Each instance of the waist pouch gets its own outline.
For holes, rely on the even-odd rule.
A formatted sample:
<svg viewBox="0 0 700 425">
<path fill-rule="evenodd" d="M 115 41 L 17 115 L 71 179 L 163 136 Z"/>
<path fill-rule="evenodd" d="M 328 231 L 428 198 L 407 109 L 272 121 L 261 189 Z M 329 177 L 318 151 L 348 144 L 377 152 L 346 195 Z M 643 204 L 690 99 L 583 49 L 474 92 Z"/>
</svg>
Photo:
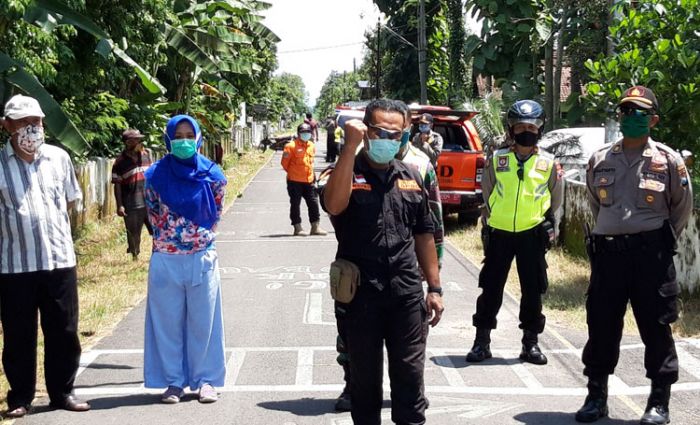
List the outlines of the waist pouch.
<svg viewBox="0 0 700 425">
<path fill-rule="evenodd" d="M 338 259 L 331 263 L 329 273 L 330 289 L 332 298 L 341 303 L 350 303 L 354 297 L 360 284 L 360 269 L 353 263 L 343 259 Z"/>
</svg>

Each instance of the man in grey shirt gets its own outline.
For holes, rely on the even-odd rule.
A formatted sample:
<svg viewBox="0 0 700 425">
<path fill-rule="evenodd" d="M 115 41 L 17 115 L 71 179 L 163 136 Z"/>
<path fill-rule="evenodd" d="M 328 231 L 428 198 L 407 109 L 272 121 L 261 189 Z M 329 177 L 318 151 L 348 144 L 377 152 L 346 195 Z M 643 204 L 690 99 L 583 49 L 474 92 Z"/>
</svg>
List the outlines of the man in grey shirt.
<svg viewBox="0 0 700 425">
<path fill-rule="evenodd" d="M 650 131 L 659 121 L 658 102 L 652 90 L 642 86 L 633 86 L 624 93 L 618 105 L 622 139 L 601 149 L 592 155 L 587 168 L 588 195 L 595 222 L 593 233 L 589 240 L 592 268 L 587 305 L 588 341 L 583 352 L 584 373 L 588 378 L 588 395 L 583 407 L 575 414 L 578 422 L 592 422 L 608 414 L 607 399 L 607 382 L 617 363 L 626 305 L 630 301 L 645 348 L 646 376 L 651 379 L 651 392 L 641 424 L 666 424 L 669 420 L 670 385 L 678 380 L 678 362 L 670 324 L 678 318 L 677 296 L 680 291 L 674 267 L 675 238 L 686 226 L 692 210 L 692 190 L 687 171 L 682 159 L 674 150 L 650 138 Z"/>
</svg>

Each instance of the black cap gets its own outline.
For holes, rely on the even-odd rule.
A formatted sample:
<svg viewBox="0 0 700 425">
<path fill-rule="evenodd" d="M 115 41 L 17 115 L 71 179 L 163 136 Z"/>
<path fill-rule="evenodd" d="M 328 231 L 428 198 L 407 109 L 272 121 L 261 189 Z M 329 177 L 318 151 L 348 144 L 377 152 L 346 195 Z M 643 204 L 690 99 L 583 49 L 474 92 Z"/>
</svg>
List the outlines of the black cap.
<svg viewBox="0 0 700 425">
<path fill-rule="evenodd" d="M 617 106 L 620 106 L 627 103 L 631 103 L 638 107 L 645 109 L 652 109 L 656 111 L 658 110 L 658 102 L 656 97 L 652 90 L 643 86 L 633 86 L 625 91 Z"/>
</svg>

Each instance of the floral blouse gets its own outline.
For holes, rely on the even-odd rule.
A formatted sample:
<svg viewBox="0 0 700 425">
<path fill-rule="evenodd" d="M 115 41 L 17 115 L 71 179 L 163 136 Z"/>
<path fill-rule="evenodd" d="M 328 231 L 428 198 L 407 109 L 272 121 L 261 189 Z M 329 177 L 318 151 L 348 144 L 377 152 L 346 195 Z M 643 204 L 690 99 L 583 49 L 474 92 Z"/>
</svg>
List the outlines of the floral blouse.
<svg viewBox="0 0 700 425">
<path fill-rule="evenodd" d="M 153 252 L 172 254 L 192 254 L 214 247 L 216 224 L 210 230 L 200 226 L 172 211 L 161 201 L 160 197 L 147 182 L 145 188 L 145 200 L 148 212 L 148 217 L 153 229 Z M 218 215 L 221 215 L 223 208 L 223 201 L 225 193 L 225 182 L 213 182 L 211 186 L 214 196 Z"/>
</svg>

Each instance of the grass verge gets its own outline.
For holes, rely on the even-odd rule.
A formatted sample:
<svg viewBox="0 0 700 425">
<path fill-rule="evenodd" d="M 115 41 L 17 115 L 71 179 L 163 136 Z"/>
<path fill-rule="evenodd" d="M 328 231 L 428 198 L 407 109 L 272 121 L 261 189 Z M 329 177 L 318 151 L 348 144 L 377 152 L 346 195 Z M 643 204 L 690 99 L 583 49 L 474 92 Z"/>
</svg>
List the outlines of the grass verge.
<svg viewBox="0 0 700 425">
<path fill-rule="evenodd" d="M 590 270 L 588 261 L 569 254 L 560 248 L 556 248 L 547 253 L 549 288 L 543 299 L 543 303 L 548 322 L 574 329 L 586 330 L 585 294 L 588 284 Z M 449 241 L 464 255 L 476 265 L 480 265 L 483 258 L 483 250 L 480 235 L 480 225 L 458 225 L 455 215 L 445 219 L 445 231 Z M 681 337 L 700 337 L 700 294 L 691 295 L 684 293 L 678 298 L 682 317 L 673 325 L 674 335 Z M 520 285 L 515 265 L 510 270 L 505 289 L 519 300 L 520 294 Z M 632 312 L 628 311 L 625 317 L 625 333 L 631 334 L 639 333 Z"/>
<path fill-rule="evenodd" d="M 75 248 L 78 260 L 80 319 L 79 327 L 81 343 L 84 350 L 94 344 L 113 329 L 127 313 L 145 297 L 151 239 L 145 231 L 142 238 L 140 259 L 132 261 L 131 256 L 126 254 L 126 239 L 123 220 L 116 216 L 96 222 L 92 222 L 81 229 L 75 241 Z M 224 158 L 228 181 L 225 207 L 230 206 L 241 194 L 247 184 L 272 155 L 273 151 L 262 152 L 251 150 L 239 155 L 231 155 Z M 38 343 L 37 396 L 45 395 L 43 364 L 43 339 L 40 334 Z M 3 372 L 0 376 L 0 410 L 6 410 L 6 396 L 8 385 Z"/>
</svg>

